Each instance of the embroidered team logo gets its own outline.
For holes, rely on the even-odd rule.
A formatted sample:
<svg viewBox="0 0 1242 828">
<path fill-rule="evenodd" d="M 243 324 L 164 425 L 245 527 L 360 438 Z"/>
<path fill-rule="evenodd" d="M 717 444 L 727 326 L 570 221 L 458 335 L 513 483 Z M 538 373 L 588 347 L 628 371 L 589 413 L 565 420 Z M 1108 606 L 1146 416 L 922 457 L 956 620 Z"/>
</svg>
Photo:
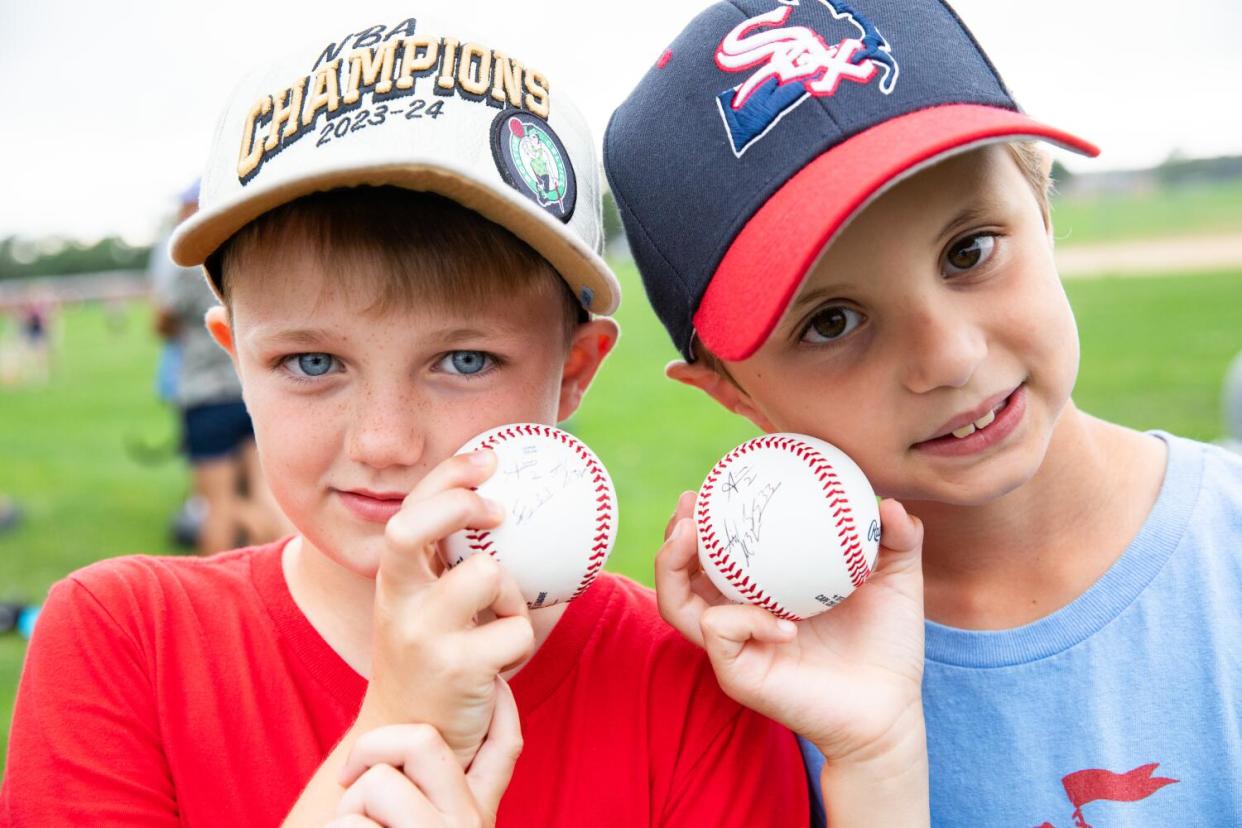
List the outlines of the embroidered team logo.
<svg viewBox="0 0 1242 828">
<path fill-rule="evenodd" d="M 811 96 L 833 96 L 843 81 L 868 85 L 877 79 L 880 92 L 887 95 L 893 91 L 900 71 L 887 42 L 875 27 L 844 0 L 814 0 L 828 9 L 834 19 L 852 24 L 858 35 L 829 44 L 818 31 L 804 26 L 786 26 L 794 5 L 785 5 L 743 21 L 723 39 L 715 55 L 717 67 L 730 72 L 754 71 L 741 85 L 721 93 L 717 100 L 735 155 L 739 157 L 756 141 L 760 139 L 782 118 Z"/>
<path fill-rule="evenodd" d="M 528 113 L 510 110 L 500 114 L 493 123 L 492 148 L 498 168 L 507 183 L 534 201 L 558 219 L 567 222 L 572 215 L 576 200 L 576 183 L 574 171 L 563 144 L 547 122 Z"/>
</svg>

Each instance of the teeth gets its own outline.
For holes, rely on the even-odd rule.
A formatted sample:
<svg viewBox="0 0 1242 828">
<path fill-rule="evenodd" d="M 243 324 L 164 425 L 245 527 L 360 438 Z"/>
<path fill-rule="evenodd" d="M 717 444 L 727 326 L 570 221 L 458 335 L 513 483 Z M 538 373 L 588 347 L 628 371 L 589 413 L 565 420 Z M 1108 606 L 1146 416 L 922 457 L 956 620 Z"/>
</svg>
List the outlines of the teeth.
<svg viewBox="0 0 1242 828">
<path fill-rule="evenodd" d="M 977 431 L 985 428 L 994 422 L 996 415 L 996 410 L 989 412 L 979 419 L 958 429 L 953 431 L 952 434 L 955 438 L 962 439 L 968 437 Z"/>
</svg>

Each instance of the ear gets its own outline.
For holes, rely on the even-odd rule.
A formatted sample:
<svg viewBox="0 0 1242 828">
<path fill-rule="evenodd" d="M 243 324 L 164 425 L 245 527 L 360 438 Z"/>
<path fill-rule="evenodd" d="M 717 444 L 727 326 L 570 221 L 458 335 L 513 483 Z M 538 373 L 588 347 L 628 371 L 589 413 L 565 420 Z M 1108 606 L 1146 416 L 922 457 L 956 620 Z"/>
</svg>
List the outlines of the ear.
<svg viewBox="0 0 1242 828">
<path fill-rule="evenodd" d="M 557 418 L 558 422 L 568 419 L 578 408 L 586 391 L 607 354 L 613 349 L 619 336 L 619 328 L 613 320 L 605 318 L 597 318 L 578 326 L 570 343 L 565 360 L 560 389 Z"/>
<path fill-rule="evenodd" d="M 778 430 L 745 391 L 729 378 L 701 363 L 687 363 L 683 361 L 675 361 L 666 366 L 665 373 L 671 379 L 701 390 L 729 411 L 745 417 L 766 433 L 772 433 Z"/>
<path fill-rule="evenodd" d="M 204 319 L 206 328 L 217 344 L 229 354 L 236 363 L 236 354 L 228 311 L 221 305 L 215 305 L 208 310 Z"/>
</svg>

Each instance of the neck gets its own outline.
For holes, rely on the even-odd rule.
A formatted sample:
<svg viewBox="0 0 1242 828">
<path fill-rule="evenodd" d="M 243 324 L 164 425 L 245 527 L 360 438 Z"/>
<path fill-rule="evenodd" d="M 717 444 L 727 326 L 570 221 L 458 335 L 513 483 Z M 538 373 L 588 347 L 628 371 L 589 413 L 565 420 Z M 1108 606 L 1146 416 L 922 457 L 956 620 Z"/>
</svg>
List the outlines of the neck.
<svg viewBox="0 0 1242 828">
<path fill-rule="evenodd" d="M 966 629 L 1006 629 L 1035 621 L 1070 603 L 1099 578 L 1121 556 L 1140 529 L 1157 496 L 1163 476 L 1165 448 L 1160 440 L 1086 416 L 1069 403 L 1056 424 L 1044 460 L 1036 474 L 1019 488 L 978 507 L 916 501 L 906 505 L 925 525 L 924 564 L 927 618 Z"/>
<path fill-rule="evenodd" d="M 320 551 L 303 536 L 298 535 L 286 545 L 282 557 L 282 570 L 295 604 L 327 644 L 356 672 L 369 679 L 371 674 L 375 595 L 375 581 L 342 566 Z M 536 651 L 547 638 L 568 605 L 562 604 L 531 611 Z M 523 668 L 529 658 L 504 673 L 502 677 L 509 679 Z M 485 611 L 478 616 L 481 624 L 494 617 Z"/>
</svg>

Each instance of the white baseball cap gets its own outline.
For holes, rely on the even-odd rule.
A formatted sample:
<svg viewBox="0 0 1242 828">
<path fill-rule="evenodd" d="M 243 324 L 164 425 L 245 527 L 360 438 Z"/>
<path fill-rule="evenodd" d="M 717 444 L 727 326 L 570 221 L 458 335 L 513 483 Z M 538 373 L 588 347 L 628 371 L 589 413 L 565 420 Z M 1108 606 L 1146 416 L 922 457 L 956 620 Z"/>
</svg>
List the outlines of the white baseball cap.
<svg viewBox="0 0 1242 828">
<path fill-rule="evenodd" d="M 207 264 L 208 277 L 219 290 L 209 257 L 238 230 L 267 211 L 313 192 L 362 185 L 392 185 L 446 196 L 511 231 L 551 263 L 587 310 L 601 315 L 614 312 L 621 296 L 617 280 L 599 255 L 603 242 L 599 170 L 593 141 L 583 117 L 538 68 L 538 57 L 504 52 L 492 38 L 421 13 L 389 25 L 374 25 L 345 37 L 317 43 L 253 71 L 236 87 L 218 124 L 201 187 L 199 212 L 179 226 L 171 242 L 171 257 L 182 266 Z"/>
</svg>

